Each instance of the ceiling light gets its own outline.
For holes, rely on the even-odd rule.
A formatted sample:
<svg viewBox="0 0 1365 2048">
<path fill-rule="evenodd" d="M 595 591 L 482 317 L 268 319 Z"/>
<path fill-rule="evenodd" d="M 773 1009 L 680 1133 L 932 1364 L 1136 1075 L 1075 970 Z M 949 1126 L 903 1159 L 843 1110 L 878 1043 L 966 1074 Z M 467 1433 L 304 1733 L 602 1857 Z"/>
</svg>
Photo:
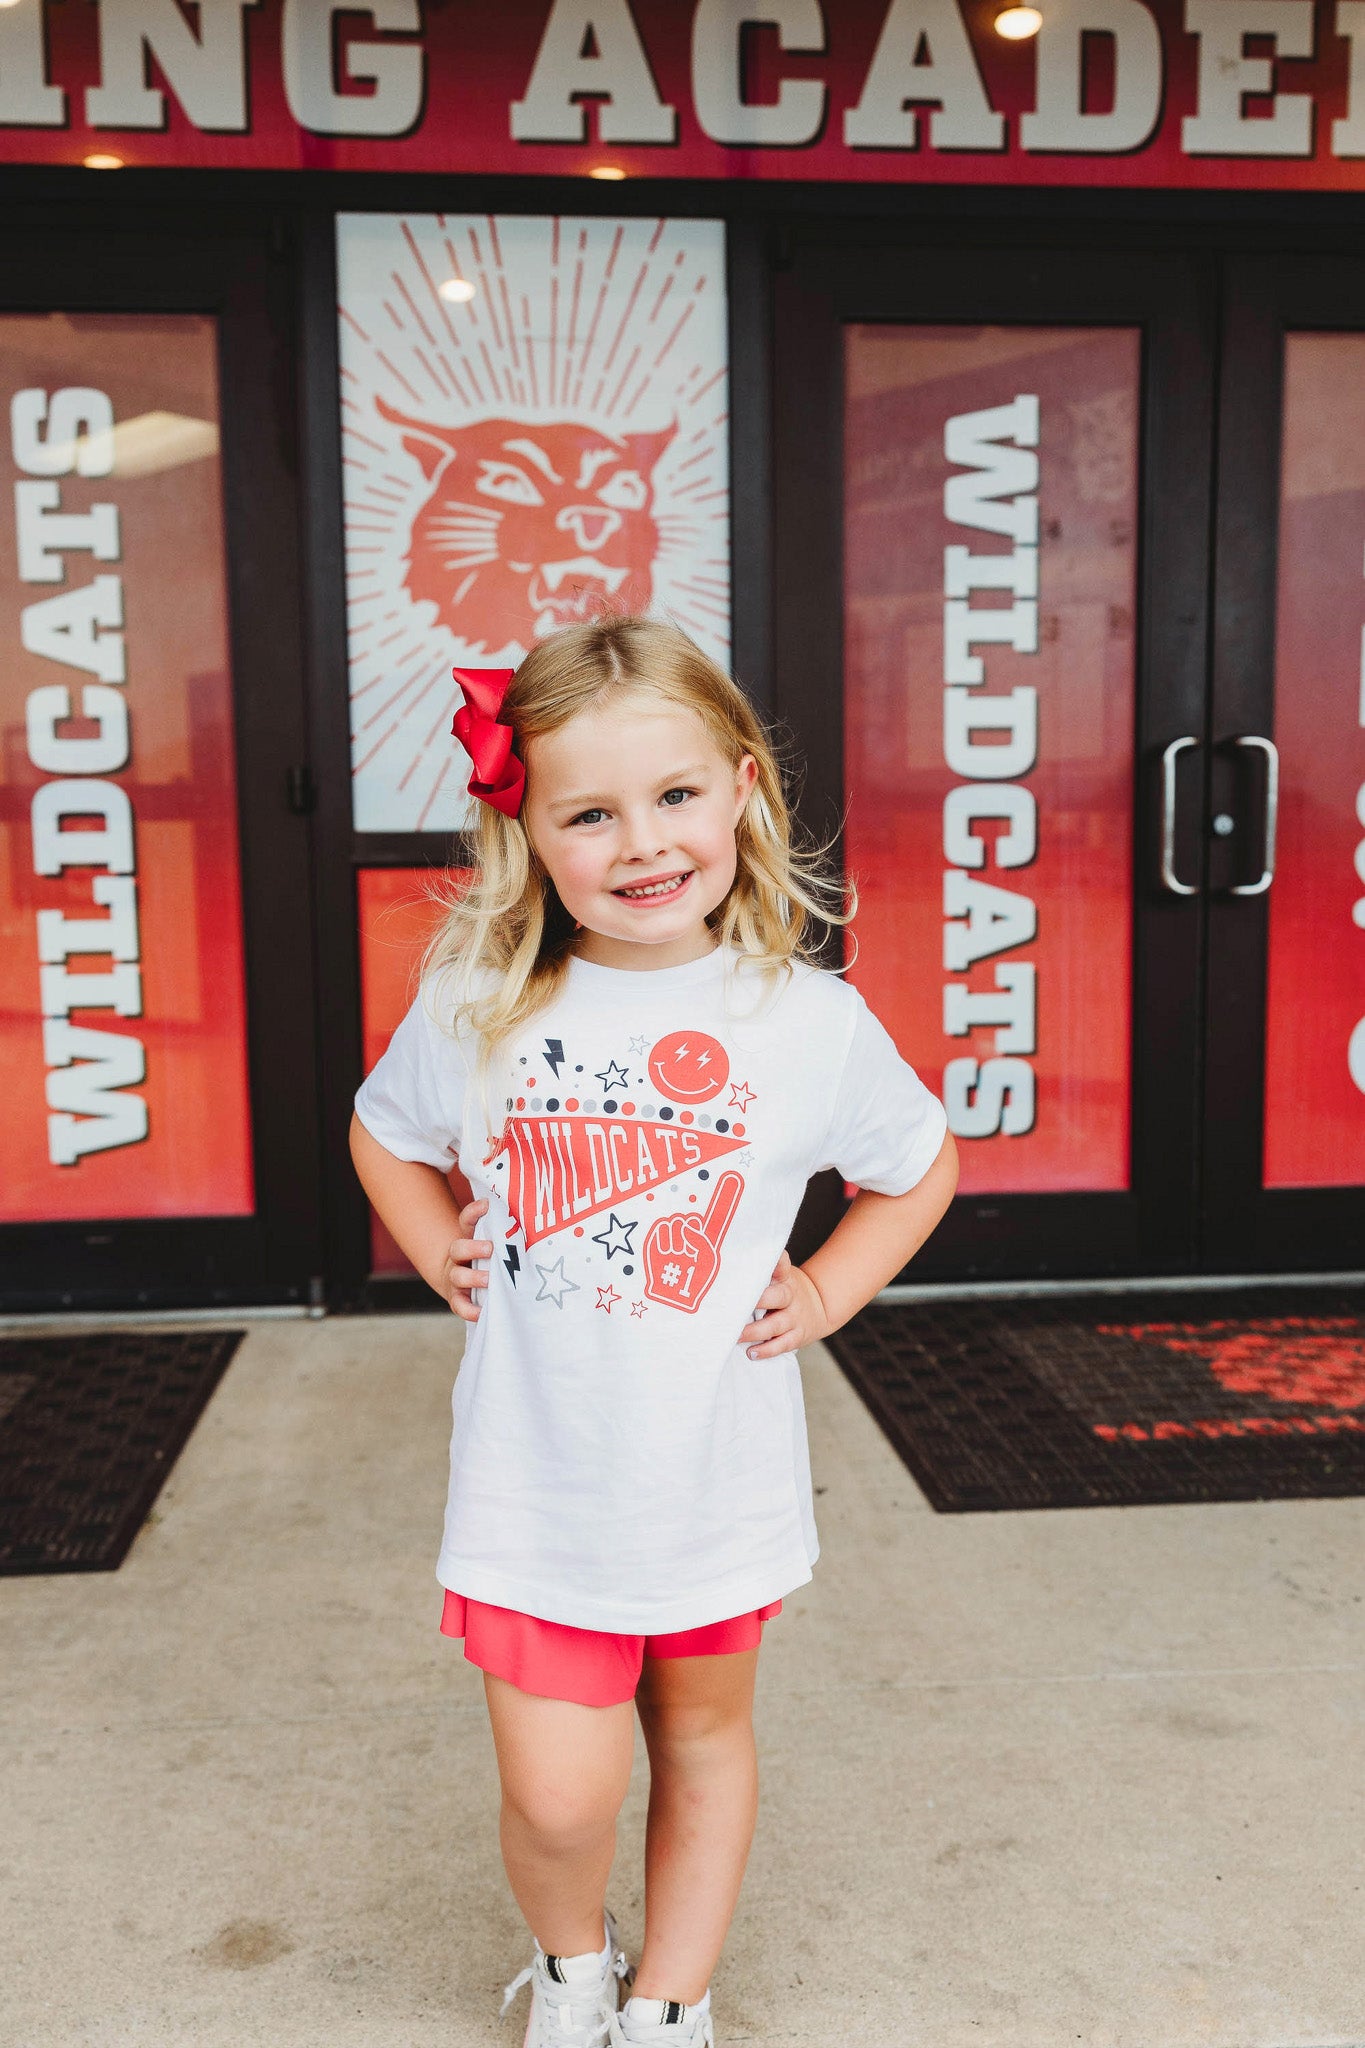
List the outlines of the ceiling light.
<svg viewBox="0 0 1365 2048">
<path fill-rule="evenodd" d="M 1026 4 L 1008 6 L 994 18 L 994 26 L 997 33 L 1009 40 L 1025 40 L 1037 34 L 1043 23 L 1043 16 L 1037 7 Z"/>
<path fill-rule="evenodd" d="M 440 296 L 448 301 L 458 303 L 467 303 L 477 295 L 477 288 L 472 282 L 456 276 L 446 279 L 438 288 Z"/>
<path fill-rule="evenodd" d="M 595 179 L 605 181 L 620 181 L 625 179 L 628 174 L 623 168 L 615 165 L 603 164 L 591 168 L 588 175 Z"/>
<path fill-rule="evenodd" d="M 84 167 L 97 170 L 110 170 L 124 167 L 124 159 L 115 154 L 98 152 L 87 155 L 83 160 Z M 0 5 L 8 4 L 8 0 L 0 0 Z"/>
</svg>

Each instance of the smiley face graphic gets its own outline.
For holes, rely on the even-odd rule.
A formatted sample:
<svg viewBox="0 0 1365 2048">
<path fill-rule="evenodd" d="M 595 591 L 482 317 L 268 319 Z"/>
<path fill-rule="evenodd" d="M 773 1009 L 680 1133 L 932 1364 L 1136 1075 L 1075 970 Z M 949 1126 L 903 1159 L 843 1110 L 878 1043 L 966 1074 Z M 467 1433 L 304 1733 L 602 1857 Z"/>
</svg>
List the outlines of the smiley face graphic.
<svg viewBox="0 0 1365 2048">
<path fill-rule="evenodd" d="M 649 1077 L 658 1091 L 675 1102 L 692 1105 L 708 1102 L 720 1092 L 729 1079 L 729 1060 L 724 1048 L 714 1037 L 701 1033 L 679 1031 L 665 1036 L 654 1045 L 648 1060 Z"/>
</svg>

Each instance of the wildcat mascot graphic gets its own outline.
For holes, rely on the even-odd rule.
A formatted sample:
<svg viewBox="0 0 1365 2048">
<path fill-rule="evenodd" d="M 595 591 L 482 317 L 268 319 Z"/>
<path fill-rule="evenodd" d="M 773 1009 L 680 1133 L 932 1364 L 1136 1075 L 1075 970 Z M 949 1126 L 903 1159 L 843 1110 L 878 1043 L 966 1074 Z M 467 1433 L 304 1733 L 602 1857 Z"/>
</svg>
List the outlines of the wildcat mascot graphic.
<svg viewBox="0 0 1365 2048">
<path fill-rule="evenodd" d="M 654 562 L 661 542 L 653 511 L 653 471 L 678 428 L 610 435 L 580 422 L 533 423 L 499 415 L 453 427 L 413 419 L 376 397 L 379 413 L 400 431 L 403 448 L 419 462 L 430 489 L 412 524 L 405 561 L 405 586 L 413 601 L 433 603 L 437 617 L 468 649 L 490 656 L 521 655 L 555 628 L 611 610 L 644 611 L 652 600 Z"/>
</svg>

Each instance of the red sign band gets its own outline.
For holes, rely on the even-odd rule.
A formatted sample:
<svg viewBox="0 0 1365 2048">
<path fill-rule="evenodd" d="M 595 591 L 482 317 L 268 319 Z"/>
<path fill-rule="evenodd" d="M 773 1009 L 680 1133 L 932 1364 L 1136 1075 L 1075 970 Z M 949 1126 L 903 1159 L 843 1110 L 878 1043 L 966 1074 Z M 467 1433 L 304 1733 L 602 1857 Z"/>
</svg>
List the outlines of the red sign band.
<svg viewBox="0 0 1365 2048">
<path fill-rule="evenodd" d="M 173 0 L 78 7 L 20 0 L 0 12 L 0 155 L 12 162 L 78 163 L 97 153 L 138 164 L 565 175 L 595 170 L 657 177 L 1356 189 L 1365 163 L 1365 24 L 1356 5 L 1312 0 L 1078 0 L 1045 8 L 1037 36 L 1011 43 L 994 30 L 997 6 L 962 0 L 778 0 L 738 9 L 727 0 L 504 0 L 490 9 L 460 3 L 424 10 L 418 0 L 220 0 L 192 24 Z"/>
</svg>

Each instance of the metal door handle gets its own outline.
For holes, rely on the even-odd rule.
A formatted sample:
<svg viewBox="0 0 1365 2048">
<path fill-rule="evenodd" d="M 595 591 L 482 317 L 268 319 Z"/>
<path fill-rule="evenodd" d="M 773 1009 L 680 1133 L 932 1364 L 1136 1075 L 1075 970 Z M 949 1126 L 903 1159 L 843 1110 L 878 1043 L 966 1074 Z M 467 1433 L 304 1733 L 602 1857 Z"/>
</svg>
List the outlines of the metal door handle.
<svg viewBox="0 0 1365 2048">
<path fill-rule="evenodd" d="M 1268 892 L 1275 875 L 1279 789 L 1279 754 L 1274 742 L 1262 735 L 1240 735 L 1233 738 L 1232 744 L 1262 752 L 1266 761 L 1266 797 L 1263 872 L 1257 882 L 1232 886 L 1230 893 L 1239 896 L 1253 896 Z"/>
<path fill-rule="evenodd" d="M 1162 752 L 1162 806 L 1160 852 L 1160 879 L 1168 892 L 1181 897 L 1191 897 L 1198 893 L 1196 887 L 1180 881 L 1174 870 L 1175 839 L 1176 763 L 1182 753 L 1199 745 L 1195 736 L 1184 736 L 1171 741 Z"/>
</svg>

